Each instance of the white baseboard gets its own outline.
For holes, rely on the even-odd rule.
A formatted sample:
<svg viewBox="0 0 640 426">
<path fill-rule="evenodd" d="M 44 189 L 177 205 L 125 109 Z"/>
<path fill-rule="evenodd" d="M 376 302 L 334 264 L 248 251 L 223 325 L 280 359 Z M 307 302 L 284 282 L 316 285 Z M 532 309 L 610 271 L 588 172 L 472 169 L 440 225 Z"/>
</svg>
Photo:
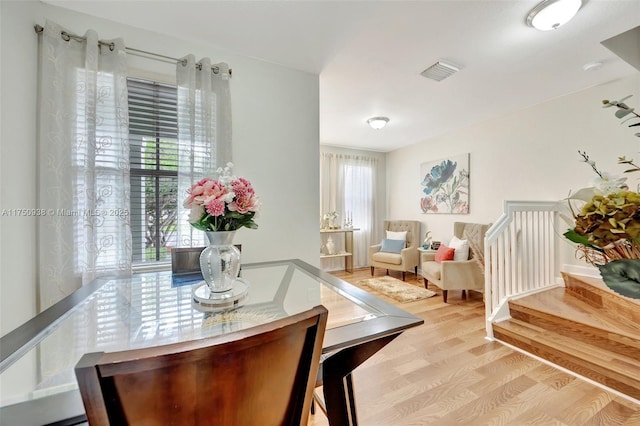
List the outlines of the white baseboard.
<svg viewBox="0 0 640 426">
<path fill-rule="evenodd" d="M 585 276 L 598 279 L 602 277 L 601 276 L 599 271 L 596 267 L 592 266 L 586 266 L 567 264 L 563 264 L 560 271 L 567 273 L 575 275 Z"/>
</svg>

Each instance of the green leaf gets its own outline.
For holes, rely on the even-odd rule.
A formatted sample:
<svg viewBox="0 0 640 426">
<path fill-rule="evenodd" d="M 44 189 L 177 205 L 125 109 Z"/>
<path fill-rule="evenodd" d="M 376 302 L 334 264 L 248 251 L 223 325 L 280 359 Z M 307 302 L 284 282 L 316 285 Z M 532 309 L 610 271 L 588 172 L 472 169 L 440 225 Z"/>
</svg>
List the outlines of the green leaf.
<svg viewBox="0 0 640 426">
<path fill-rule="evenodd" d="M 623 118 L 624 117 L 634 111 L 633 110 L 632 108 L 630 109 L 619 109 L 619 110 L 615 112 L 615 116 L 619 118 Z"/>
<path fill-rule="evenodd" d="M 198 221 L 198 222 L 191 223 L 192 226 L 197 229 L 203 231 L 207 230 L 207 225 L 202 223 L 202 221 Z"/>
<path fill-rule="evenodd" d="M 604 265 L 598 265 L 599 270 L 606 285 L 618 294 L 635 299 L 640 299 L 640 260 L 636 259 L 618 259 L 610 262 Z"/>
<path fill-rule="evenodd" d="M 570 229 L 564 233 L 563 236 L 569 240 L 577 244 L 581 244 L 586 246 L 590 246 L 591 244 L 589 242 L 588 237 L 579 234 L 572 229 Z"/>
</svg>

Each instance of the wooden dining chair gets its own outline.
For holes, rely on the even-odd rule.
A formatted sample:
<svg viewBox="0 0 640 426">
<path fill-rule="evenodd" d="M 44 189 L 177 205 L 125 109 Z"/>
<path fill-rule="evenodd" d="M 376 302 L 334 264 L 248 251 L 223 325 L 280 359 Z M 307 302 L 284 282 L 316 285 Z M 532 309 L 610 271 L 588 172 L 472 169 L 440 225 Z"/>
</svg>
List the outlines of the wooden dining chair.
<svg viewBox="0 0 640 426">
<path fill-rule="evenodd" d="M 251 328 L 209 338 L 149 348 L 108 353 L 101 352 L 85 354 L 77 364 L 75 371 L 87 416 L 90 425 L 294 425 L 306 425 L 317 375 L 328 312 L 322 305 L 308 311 Z"/>
</svg>

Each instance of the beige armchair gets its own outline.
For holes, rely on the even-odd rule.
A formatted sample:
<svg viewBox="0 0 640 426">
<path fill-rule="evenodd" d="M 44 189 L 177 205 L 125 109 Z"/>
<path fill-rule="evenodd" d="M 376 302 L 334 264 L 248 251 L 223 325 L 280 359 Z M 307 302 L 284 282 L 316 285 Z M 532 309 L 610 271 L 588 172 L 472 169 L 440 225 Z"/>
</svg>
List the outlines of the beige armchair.
<svg viewBox="0 0 640 426">
<path fill-rule="evenodd" d="M 448 290 L 462 290 L 462 297 L 466 297 L 465 290 L 484 291 L 484 237 L 491 224 L 478 224 L 459 222 L 454 222 L 454 235 L 460 239 L 469 240 L 469 260 L 445 261 L 439 263 L 435 261 L 435 252 L 423 252 L 421 256 L 421 274 L 424 278 L 425 289 L 429 282 L 442 289 L 444 302 L 447 303 Z"/>
<path fill-rule="evenodd" d="M 405 279 L 405 271 L 412 271 L 417 275 L 417 269 L 419 262 L 419 257 L 418 248 L 420 244 L 420 228 L 421 224 L 419 221 L 399 220 L 394 221 L 384 221 L 384 228 L 382 238 L 386 238 L 386 231 L 399 232 L 406 231 L 406 248 L 402 249 L 399 253 L 381 252 L 382 244 L 373 245 L 369 249 L 369 260 L 372 276 L 376 267 L 386 269 L 388 274 L 390 270 L 401 271 L 403 282 Z"/>
</svg>

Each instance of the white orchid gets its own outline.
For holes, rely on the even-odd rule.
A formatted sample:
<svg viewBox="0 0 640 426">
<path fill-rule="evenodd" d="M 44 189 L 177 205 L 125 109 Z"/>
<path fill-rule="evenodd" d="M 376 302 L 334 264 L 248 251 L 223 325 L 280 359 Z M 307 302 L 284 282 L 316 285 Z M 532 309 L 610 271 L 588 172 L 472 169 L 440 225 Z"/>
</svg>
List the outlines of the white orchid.
<svg viewBox="0 0 640 426">
<path fill-rule="evenodd" d="M 600 176 L 593 178 L 591 183 L 593 187 L 597 188 L 604 195 L 612 193 L 616 193 L 622 189 L 628 189 L 628 185 L 626 183 L 627 178 L 618 176 L 605 172 L 601 172 Z"/>
</svg>

